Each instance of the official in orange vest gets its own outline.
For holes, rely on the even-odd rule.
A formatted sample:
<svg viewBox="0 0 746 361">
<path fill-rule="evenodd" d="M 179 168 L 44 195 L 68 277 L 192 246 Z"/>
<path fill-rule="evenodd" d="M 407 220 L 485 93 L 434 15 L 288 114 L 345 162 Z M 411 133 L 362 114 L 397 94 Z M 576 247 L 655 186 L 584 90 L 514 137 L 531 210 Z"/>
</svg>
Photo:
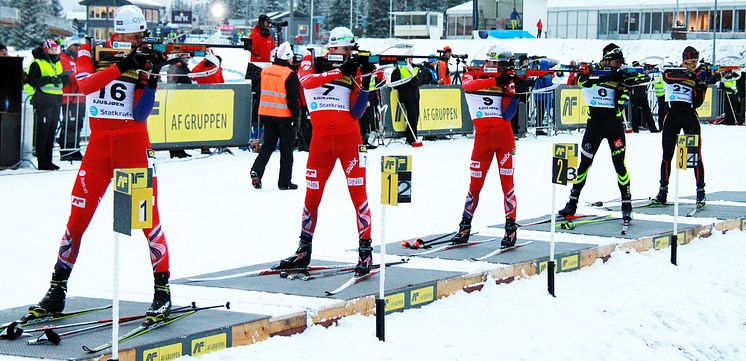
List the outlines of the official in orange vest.
<svg viewBox="0 0 746 361">
<path fill-rule="evenodd" d="M 280 145 L 280 170 L 278 184 L 279 190 L 290 190 L 297 189 L 298 185 L 291 183 L 293 158 L 292 149 L 294 122 L 299 118 L 299 101 L 298 97 L 300 85 L 296 72 L 291 69 L 291 64 L 294 56 L 291 46 L 287 41 L 278 47 L 273 64 L 266 67 L 261 71 L 260 94 L 260 101 L 258 111 L 259 118 L 264 126 L 263 142 L 250 173 L 253 187 L 257 189 L 262 189 L 261 180 L 267 163 L 279 139 Z"/>
</svg>

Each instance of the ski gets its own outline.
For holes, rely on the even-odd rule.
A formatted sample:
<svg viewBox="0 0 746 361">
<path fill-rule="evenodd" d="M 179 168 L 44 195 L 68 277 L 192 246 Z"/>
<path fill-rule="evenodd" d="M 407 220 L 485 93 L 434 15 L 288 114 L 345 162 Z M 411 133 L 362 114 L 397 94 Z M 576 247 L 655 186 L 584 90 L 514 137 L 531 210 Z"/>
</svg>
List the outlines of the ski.
<svg viewBox="0 0 746 361">
<path fill-rule="evenodd" d="M 557 215 L 555 218 L 556 221 L 559 222 L 571 220 L 587 218 L 592 217 L 598 217 L 598 215 L 592 214 L 585 214 L 583 215 L 570 215 L 565 217 Z M 551 216 L 547 217 L 547 218 L 527 223 L 517 224 L 518 227 L 525 227 L 543 224 L 551 223 Z"/>
<path fill-rule="evenodd" d="M 438 241 L 448 237 L 456 234 L 456 232 L 451 232 L 436 237 L 432 239 L 426 241 L 420 238 L 415 239 L 414 243 L 410 243 L 406 240 L 403 240 L 401 244 L 404 248 L 416 249 L 421 248 L 425 248 L 432 245 L 436 244 L 445 243 L 443 242 L 438 242 Z M 446 242 L 451 240 L 447 240 Z"/>
<path fill-rule="evenodd" d="M 702 210 L 706 208 L 706 204 L 705 206 L 697 206 L 685 215 L 687 216 L 685 217 L 692 217 L 696 214 Z"/>
<path fill-rule="evenodd" d="M 365 275 L 359 276 L 353 276 L 343 284 L 336 289 L 332 291 L 325 291 L 327 296 L 331 296 L 337 294 L 350 287 L 356 284 L 366 280 L 377 274 L 379 271 L 379 269 L 373 270 L 369 273 Z"/>
<path fill-rule="evenodd" d="M 609 203 L 620 203 L 622 202 L 621 198 L 617 198 L 609 200 L 603 201 L 590 202 L 586 202 L 586 206 L 597 207 L 602 207 L 608 204 Z M 649 197 L 645 197 L 647 198 L 634 198 L 629 201 L 633 202 L 638 202 L 649 201 L 653 198 Z"/>
<path fill-rule="evenodd" d="M 96 329 L 111 326 L 113 322 L 112 318 L 59 325 L 53 325 L 27 330 L 21 334 L 21 337 L 33 337 L 32 332 L 43 332 L 43 334 L 35 339 L 27 342 L 30 345 L 35 345 L 48 343 L 59 344 L 62 336 L 74 335 Z M 146 318 L 146 314 L 138 314 L 140 315 L 123 316 L 119 318 L 119 323 L 125 323 Z M 185 312 L 196 307 L 194 302 L 188 306 L 184 306 L 172 309 L 171 314 Z M 58 334 L 55 330 L 70 328 L 81 326 L 90 326 L 84 328 L 63 332 Z"/>
<path fill-rule="evenodd" d="M 229 302 L 224 305 L 211 306 L 207 307 L 194 308 L 184 312 L 175 317 L 171 317 L 153 322 L 147 319 L 144 323 L 127 333 L 119 337 L 118 342 L 119 344 L 138 337 L 150 332 L 191 316 L 202 310 L 226 307 L 225 308 L 230 310 L 230 304 Z M 109 348 L 113 345 L 110 341 L 101 345 L 91 348 L 87 346 L 82 346 L 83 350 L 89 353 L 95 353 L 100 352 Z"/>
<path fill-rule="evenodd" d="M 355 271 L 354 267 L 349 269 L 341 269 L 325 271 L 316 273 L 302 272 L 292 274 L 287 277 L 288 280 L 293 280 L 298 279 L 306 281 L 316 279 L 330 277 L 351 273 Z M 405 259 L 399 260 L 401 261 L 388 262 L 384 265 L 387 267 L 403 264 L 409 261 Z M 372 266 L 372 269 L 379 269 L 381 265 L 376 264 Z"/>
<path fill-rule="evenodd" d="M 567 230 L 571 230 L 575 229 L 577 225 L 578 225 L 603 222 L 618 219 L 620 218 L 613 218 L 610 214 L 605 216 L 600 216 L 586 219 L 582 219 L 577 221 L 572 221 L 556 224 L 556 228 Z"/>
<path fill-rule="evenodd" d="M 526 241 L 528 242 L 518 243 L 513 246 L 504 248 L 499 248 L 483 256 L 474 258 L 471 258 L 471 260 L 476 261 L 481 261 L 494 256 L 502 254 L 507 252 L 512 251 L 525 246 L 532 243 L 534 241 Z"/>
<path fill-rule="evenodd" d="M 497 240 L 497 238 L 490 238 L 485 240 L 479 241 L 470 241 L 465 243 L 459 244 L 446 244 L 439 247 L 433 248 L 427 251 L 411 255 L 413 256 L 420 256 L 434 253 L 448 250 L 467 247 L 483 243 L 490 242 Z"/>
<path fill-rule="evenodd" d="M 92 313 L 112 308 L 112 305 L 106 305 L 104 306 L 94 307 L 66 313 L 65 312 L 52 314 L 34 318 L 35 317 L 32 312 L 30 312 L 18 320 L 6 323 L 7 324 L 0 325 L 0 338 L 5 339 L 13 339 L 19 337 L 23 330 L 18 327 L 48 322 L 52 322 L 67 319 Z"/>
<path fill-rule="evenodd" d="M 626 219 L 623 223 L 622 227 L 621 232 L 622 235 L 626 235 L 628 233 L 631 221 L 627 220 Z"/>
<path fill-rule="evenodd" d="M 354 264 L 341 264 L 337 265 L 322 265 L 310 266 L 305 268 L 277 269 L 269 268 L 232 274 L 222 276 L 199 278 L 186 278 L 186 282 L 201 282 L 214 281 L 246 277 L 251 277 L 280 274 L 284 273 L 288 274 L 306 271 L 311 271 L 328 270 L 341 268 L 354 267 Z"/>
</svg>

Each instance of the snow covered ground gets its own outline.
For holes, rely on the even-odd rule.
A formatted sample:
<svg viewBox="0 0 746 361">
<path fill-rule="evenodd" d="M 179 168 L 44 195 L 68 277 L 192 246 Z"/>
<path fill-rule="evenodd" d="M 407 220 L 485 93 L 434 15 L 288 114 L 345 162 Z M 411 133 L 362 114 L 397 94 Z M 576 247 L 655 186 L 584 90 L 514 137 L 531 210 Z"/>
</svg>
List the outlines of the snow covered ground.
<svg viewBox="0 0 746 361">
<path fill-rule="evenodd" d="M 712 359 L 741 360 L 746 352 L 746 301 L 743 275 L 744 233 L 716 234 L 680 249 L 681 267 L 667 265 L 667 251 L 642 254 L 615 254 L 610 263 L 559 276 L 559 299 L 546 298 L 543 277 L 487 289 L 471 295 L 459 294 L 424 308 L 389 317 L 389 342 L 379 345 L 374 339 L 374 320 L 366 317 L 347 318 L 330 330 L 315 327 L 300 336 L 273 339 L 258 345 L 221 352 L 205 359 L 277 358 L 302 353 L 314 359 L 348 359 L 362 353 L 396 359 L 412 352 L 419 339 L 434 337 L 437 341 L 416 351 L 437 359 L 484 359 L 497 354 L 519 359 L 559 356 L 571 359 Z M 171 251 L 171 270 L 174 278 L 271 261 L 287 256 L 297 246 L 303 197 L 305 153 L 297 153 L 293 179 L 302 186 L 299 191 L 280 191 L 274 186 L 279 162 L 275 153 L 264 178 L 265 190 L 252 189 L 247 174 L 256 154 L 235 150 L 237 155 L 199 156 L 186 160 L 169 160 L 166 152 L 158 152 L 161 215 Z M 78 164 L 63 163 L 63 170 L 55 172 L 0 171 L 2 263 L 7 271 L 0 274 L 3 291 L 0 308 L 37 302 L 46 289 L 70 205 L 69 194 Z M 472 141 L 468 137 L 446 141 L 426 142 L 423 148 L 410 148 L 398 143 L 371 151 L 368 190 L 374 217 L 374 242 L 380 241 L 379 155 L 414 154 L 414 203 L 388 211 L 386 236 L 389 241 L 456 229 L 468 184 L 468 162 Z M 517 142 L 516 181 L 520 219 L 549 214 L 551 187 L 549 179 L 552 142 L 579 142 L 580 133 L 525 139 Z M 80 256 L 69 285 L 70 296 L 109 297 L 110 291 L 112 192 L 108 192 L 84 238 Z M 340 168 L 332 173 L 321 207 L 313 257 L 351 262 L 357 255 L 343 251 L 356 245 L 355 218 Z M 703 138 L 708 190 L 744 190 L 744 127 L 704 126 Z M 239 311 L 278 314 L 326 305 L 329 300 L 180 286 L 173 287 L 175 302 L 231 300 Z M 656 194 L 660 149 L 660 134 L 629 134 L 627 159 L 634 197 Z M 122 298 L 147 302 L 153 294 L 147 247 L 142 235 L 122 243 Z M 618 197 L 609 150 L 601 147 L 580 202 L 602 200 Z M 474 223 L 474 231 L 491 232 L 485 226 L 504 220 L 497 174 L 489 173 Z M 413 260 L 415 266 L 468 271 L 486 268 L 483 263 Z M 694 178 L 691 172 L 681 175 L 682 194 L 694 194 Z M 569 189 L 558 191 L 557 204 L 565 203 Z M 641 216 L 637 218 L 671 220 L 667 216 Z M 337 345 L 334 355 L 329 355 L 329 345 Z M 607 239 L 595 238 L 595 243 L 610 243 Z M 557 240 L 574 241 L 565 235 Z"/>
<path fill-rule="evenodd" d="M 746 245 L 742 231 L 715 235 L 680 248 L 680 267 L 669 266 L 666 251 L 637 254 L 617 253 L 605 264 L 558 276 L 558 299 L 546 297 L 544 276 L 493 287 L 469 295 L 461 293 L 423 308 L 389 316 L 386 344 L 375 341 L 373 317 L 348 317 L 329 330 L 314 326 L 302 334 L 204 356 L 204 360 L 279 359 L 303 354 L 307 359 L 349 359 L 355 357 L 394 359 L 413 356 L 453 360 L 479 360 L 501 356 L 512 360 L 556 357 L 571 360 L 746 360 L 746 288 L 743 280 Z M 161 219 L 170 246 L 172 278 L 278 260 L 296 249 L 304 193 L 304 169 L 307 153 L 295 153 L 294 181 L 302 187 L 296 191 L 277 191 L 278 153 L 268 165 L 262 192 L 251 189 L 248 172 L 257 154 L 234 150 L 236 155 L 201 156 L 194 150 L 189 160 L 170 160 L 166 152 L 158 152 Z M 0 282 L 0 309 L 36 302 L 45 292 L 70 207 L 69 197 L 78 164 L 58 163 L 63 169 L 56 172 L 0 171 L 0 240 L 2 244 Z M 367 188 L 373 212 L 374 242 L 380 241 L 379 166 L 380 155 L 414 155 L 413 191 L 414 203 L 388 211 L 386 238 L 390 241 L 457 229 L 469 180 L 470 138 L 460 137 L 449 141 L 425 142 L 425 147 L 412 149 L 399 142 L 370 152 Z M 518 141 L 515 178 L 519 220 L 548 214 L 551 208 L 550 160 L 552 142 L 579 142 L 582 136 L 577 132 L 553 137 L 528 138 Z M 87 232 L 69 286 L 71 296 L 110 297 L 112 192 L 108 192 Z M 357 255 L 344 251 L 356 245 L 355 218 L 341 168 L 332 173 L 321 207 L 314 245 L 314 258 L 352 262 Z M 746 191 L 743 142 L 746 127 L 703 126 L 703 147 L 708 192 L 724 190 Z M 274 315 L 326 305 L 330 300 L 196 287 L 173 286 L 174 302 L 183 304 L 194 299 L 208 303 L 230 300 L 236 310 Z M 652 196 L 657 192 L 660 160 L 660 134 L 627 134 L 627 160 L 634 197 Z M 152 296 L 152 279 L 146 242 L 140 234 L 122 241 L 122 298 L 147 302 Z M 598 59 L 605 41 L 539 39 L 499 42 L 512 51 L 544 55 L 564 61 Z M 601 146 L 580 203 L 619 197 L 609 149 Z M 501 233 L 485 227 L 504 221 L 499 179 L 494 169 L 488 176 L 474 223 L 474 231 Z M 711 42 L 644 41 L 619 42 L 630 61 L 657 54 L 676 61 L 685 45 L 693 44 L 707 57 Z M 492 42 L 484 41 L 413 41 L 416 53 L 431 54 L 446 44 L 473 57 Z M 246 52 L 221 49 L 227 78 L 242 79 L 247 59 Z M 474 272 L 487 267 L 481 263 L 416 259 L 411 266 Z M 718 41 L 720 56 L 744 56 L 744 42 Z M 617 240 L 559 235 L 558 241 L 608 244 Z M 681 179 L 682 196 L 695 193 L 693 173 L 687 172 Z M 393 41 L 364 39 L 361 46 L 376 51 L 392 45 Z M 561 188 L 556 199 L 558 207 L 566 202 L 569 189 Z M 671 221 L 670 217 L 640 215 L 636 218 Z"/>
</svg>

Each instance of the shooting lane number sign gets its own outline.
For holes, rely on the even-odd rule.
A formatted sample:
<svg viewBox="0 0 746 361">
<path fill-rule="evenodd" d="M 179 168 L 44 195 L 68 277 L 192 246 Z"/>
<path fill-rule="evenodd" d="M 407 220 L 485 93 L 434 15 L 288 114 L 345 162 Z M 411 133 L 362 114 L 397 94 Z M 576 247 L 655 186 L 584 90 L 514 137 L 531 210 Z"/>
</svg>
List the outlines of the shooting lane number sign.
<svg viewBox="0 0 746 361">
<path fill-rule="evenodd" d="M 125 168 L 125 169 L 114 169 L 114 231 L 121 234 L 130 235 L 132 229 L 152 228 L 153 188 L 153 172 L 152 168 Z"/>
<path fill-rule="evenodd" d="M 688 168 L 694 168 L 698 166 L 699 146 L 699 135 L 678 135 L 677 141 L 676 158 L 677 169 L 685 170 Z"/>
<path fill-rule="evenodd" d="M 412 189 L 412 156 L 384 156 L 381 161 L 381 203 L 385 205 L 397 206 L 400 203 L 411 203 Z"/>
<path fill-rule="evenodd" d="M 577 144 L 569 143 L 559 143 L 553 145 L 552 181 L 555 184 L 567 185 L 568 181 L 572 181 L 577 177 L 578 157 L 578 149 Z"/>
</svg>

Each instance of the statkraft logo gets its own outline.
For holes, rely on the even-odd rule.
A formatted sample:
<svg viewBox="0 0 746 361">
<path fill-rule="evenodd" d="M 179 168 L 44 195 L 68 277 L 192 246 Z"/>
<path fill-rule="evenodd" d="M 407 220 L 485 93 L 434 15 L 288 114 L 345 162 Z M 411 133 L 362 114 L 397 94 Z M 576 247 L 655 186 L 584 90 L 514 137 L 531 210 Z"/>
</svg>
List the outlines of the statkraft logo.
<svg viewBox="0 0 746 361">
<path fill-rule="evenodd" d="M 97 116 L 99 112 L 96 106 L 91 106 L 89 112 L 90 110 L 90 115 L 95 117 L 96 116 Z"/>
<path fill-rule="evenodd" d="M 311 109 L 314 110 L 318 108 L 318 104 L 316 102 L 312 102 L 310 105 Z"/>
<path fill-rule="evenodd" d="M 479 118 L 483 117 L 483 113 L 480 111 L 479 111 L 476 113 L 477 117 L 478 118 Z"/>
</svg>

